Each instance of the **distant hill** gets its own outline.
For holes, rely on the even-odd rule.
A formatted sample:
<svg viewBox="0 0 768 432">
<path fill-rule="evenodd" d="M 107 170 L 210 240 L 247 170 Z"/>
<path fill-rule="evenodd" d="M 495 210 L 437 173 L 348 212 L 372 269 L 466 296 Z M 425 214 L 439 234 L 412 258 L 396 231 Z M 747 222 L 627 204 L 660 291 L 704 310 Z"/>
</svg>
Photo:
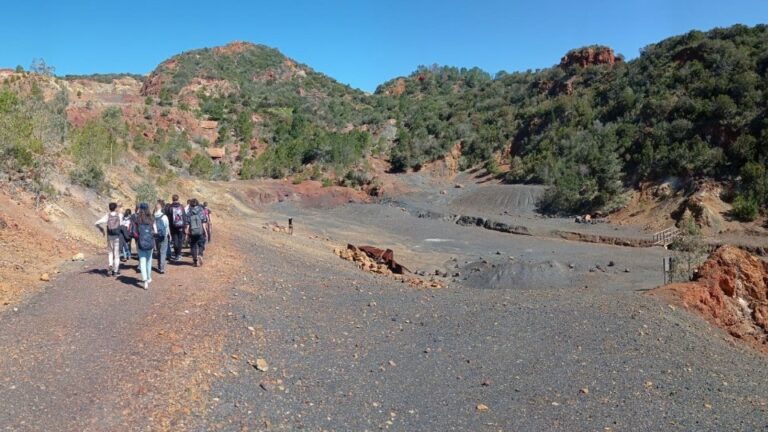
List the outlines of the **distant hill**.
<svg viewBox="0 0 768 432">
<path fill-rule="evenodd" d="M 222 47 L 194 50 L 175 56 L 159 65 L 147 78 L 141 91 L 144 96 L 155 98 L 161 105 L 196 110 L 205 118 L 219 123 L 219 140 L 224 143 L 231 139 L 247 143 L 254 139 L 270 145 L 258 159 L 245 157 L 243 178 L 261 175 L 280 177 L 300 172 L 304 165 L 315 162 L 322 164 L 347 166 L 362 158 L 362 147 L 368 147 L 370 139 L 365 125 L 381 124 L 383 120 L 371 106 L 369 98 L 362 92 L 340 83 L 286 57 L 276 49 L 244 42 L 235 42 Z M 347 153 L 343 148 L 350 148 L 352 152 Z"/>
<path fill-rule="evenodd" d="M 707 32 L 695 31 L 645 47 L 638 59 L 625 63 L 607 47 L 589 47 L 569 52 L 558 65 L 544 70 L 490 75 L 476 69 L 466 70 L 447 67 L 422 67 L 409 76 L 387 82 L 376 91 L 381 97 L 395 100 L 400 129 L 391 160 L 397 169 L 417 166 L 449 150 L 456 143 L 461 143 L 464 168 L 482 162 L 494 173 L 504 166 L 508 181 L 545 183 L 557 186 L 543 204 L 543 209 L 556 212 L 584 211 L 620 205 L 618 199 L 625 187 L 637 185 L 641 181 L 676 176 L 685 178 L 710 177 L 719 180 L 737 180 L 736 194 L 742 196 L 741 203 L 764 205 L 768 204 L 768 122 L 766 118 L 768 82 L 768 26 L 762 25 L 751 28 L 739 25 Z"/>
<path fill-rule="evenodd" d="M 541 183 L 553 186 L 539 205 L 545 212 L 570 213 L 615 209 L 623 205 L 627 191 L 645 182 L 675 177 L 688 181 L 704 178 L 723 183 L 735 205 L 734 217 L 750 219 L 768 204 L 768 26 L 736 26 L 704 32 L 695 31 L 647 46 L 636 60 L 626 61 L 608 47 L 595 45 L 571 50 L 556 65 L 542 70 L 492 74 L 477 68 L 422 66 L 410 75 L 387 81 L 373 95 L 356 90 L 289 58 L 274 48 L 243 42 L 185 52 L 163 62 L 147 77 L 114 74 L 64 77 L 64 85 L 38 86 L 44 75 L 5 70 L 0 75 L 5 83 L 0 123 L 10 125 L 3 134 L 10 136 L 0 147 L 5 155 L 33 160 L 22 144 L 29 133 L 28 111 L 48 111 L 57 120 L 64 114 L 82 135 L 58 133 L 58 138 L 90 145 L 87 130 L 100 132 L 105 143 L 114 141 L 143 155 L 161 178 L 184 173 L 215 179 L 293 176 L 295 182 L 310 178 L 353 186 L 369 185 L 374 182 L 370 157 L 387 160 L 393 172 L 415 169 L 447 156 L 464 168 L 483 166 L 488 173 L 509 182 Z M 13 95 L 21 89 L 39 98 L 31 105 Z M 79 173 L 99 179 L 97 167 L 81 166 Z M 56 107 L 41 105 L 41 98 L 49 100 L 57 93 Z M 32 153 L 47 149 L 42 141 Z M 109 161 L 117 147 L 110 145 Z M 110 85 L 88 85 L 89 80 Z"/>
</svg>

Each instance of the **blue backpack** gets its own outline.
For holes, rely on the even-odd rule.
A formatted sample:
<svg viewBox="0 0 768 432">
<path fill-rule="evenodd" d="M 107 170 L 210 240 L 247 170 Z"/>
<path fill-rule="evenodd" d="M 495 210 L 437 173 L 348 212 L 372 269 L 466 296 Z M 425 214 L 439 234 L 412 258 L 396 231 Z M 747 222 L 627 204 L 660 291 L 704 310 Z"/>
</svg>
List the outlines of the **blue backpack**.
<svg viewBox="0 0 768 432">
<path fill-rule="evenodd" d="M 166 238 L 167 234 L 166 225 L 163 221 L 163 215 L 160 216 L 155 218 L 157 230 L 157 236 L 160 241 L 164 240 Z"/>
<path fill-rule="evenodd" d="M 148 224 L 140 224 L 138 227 L 138 245 L 139 249 L 145 251 L 154 249 L 154 237 L 153 232 L 152 225 Z"/>
</svg>

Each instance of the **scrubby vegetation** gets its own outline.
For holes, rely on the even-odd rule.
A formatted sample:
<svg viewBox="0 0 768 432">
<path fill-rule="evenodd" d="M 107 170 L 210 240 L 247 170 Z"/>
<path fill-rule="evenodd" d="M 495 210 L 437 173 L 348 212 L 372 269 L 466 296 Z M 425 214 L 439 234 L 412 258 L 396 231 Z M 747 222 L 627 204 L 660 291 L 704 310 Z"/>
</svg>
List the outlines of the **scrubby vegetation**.
<svg viewBox="0 0 768 432">
<path fill-rule="evenodd" d="M 161 66 L 155 73 L 168 75 L 171 79 L 159 90 L 160 100 L 167 99 L 170 103 L 196 77 L 204 77 L 209 80 L 227 82 L 234 91 L 198 91 L 196 95 L 200 107 L 198 113 L 201 117 L 219 122 L 218 145 L 234 142 L 241 144 L 238 159 L 242 162 L 240 177 L 246 179 L 262 176 L 277 178 L 301 172 L 305 166 L 321 166 L 327 168 L 347 167 L 361 160 L 370 145 L 370 134 L 355 130 L 343 132 L 349 125 L 357 127 L 366 124 L 379 124 L 383 119 L 370 104 L 369 97 L 303 65 L 293 63 L 277 50 L 259 45 L 245 44 L 229 51 L 228 47 L 196 50 L 172 58 L 173 67 Z M 257 158 L 250 155 L 250 143 L 257 132 L 260 139 L 269 146 L 266 152 Z M 254 114 L 262 120 L 257 131 L 252 120 Z M 217 177 L 228 177 L 229 173 L 218 172 Z"/>
<path fill-rule="evenodd" d="M 507 154 L 514 168 L 508 173 L 508 181 L 546 183 L 555 187 L 542 203 L 543 209 L 557 213 L 592 210 L 606 206 L 619 196 L 623 188 L 644 180 L 675 176 L 738 179 L 741 192 L 764 208 L 768 202 L 768 178 L 763 167 L 768 163 L 768 122 L 766 118 L 768 72 L 768 27 L 762 25 L 754 27 L 736 26 L 704 33 L 696 31 L 646 47 L 638 59 L 625 63 L 562 67 L 516 73 L 499 73 L 493 78 L 481 71 L 442 67 L 422 67 L 404 81 L 406 87 L 400 96 L 387 96 L 387 91 L 398 84 L 395 80 L 380 87 L 378 106 L 398 119 L 400 128 L 392 156 L 394 168 L 412 168 L 447 152 L 455 142 L 463 143 L 463 167 L 488 161 L 493 154 Z"/>
<path fill-rule="evenodd" d="M 68 102 L 66 93 L 59 92 L 47 103 L 43 98 L 42 92 L 37 85 L 33 85 L 28 93 L 22 95 L 12 90 L 7 84 L 0 87 L 0 181 L 11 181 L 39 195 L 49 194 L 52 190 L 47 180 L 54 166 L 53 161 L 64 146 L 68 127 L 65 110 Z"/>
<path fill-rule="evenodd" d="M 419 67 L 412 75 L 386 82 L 372 96 L 348 87 L 265 46 L 243 43 L 182 53 L 159 66 L 145 81 L 143 116 L 150 126 L 158 116 L 164 120 L 160 130 L 126 126 L 120 109 L 107 109 L 103 115 L 67 133 L 65 93 L 45 103 L 38 88 L 21 97 L 6 84 L 0 94 L 0 148 L 3 174 L 42 179 L 46 154 L 64 149 L 65 136 L 69 138 L 69 153 L 75 163 L 71 180 L 90 187 L 103 188 L 105 165 L 115 163 L 128 148 L 148 159 L 149 173 L 160 183 L 185 172 L 205 179 L 226 180 L 235 175 L 245 179 L 260 177 L 314 179 L 359 187 L 370 179 L 364 160 L 373 154 L 388 159 L 393 172 L 417 169 L 461 146 L 460 168 L 483 167 L 485 172 L 509 182 L 540 183 L 552 186 L 538 205 L 543 212 L 564 214 L 616 209 L 622 205 L 627 190 L 646 180 L 661 180 L 671 176 L 692 179 L 708 177 L 735 185 L 728 195 L 734 197 L 733 218 L 753 220 L 768 206 L 768 26 L 736 26 L 704 32 L 695 31 L 648 46 L 635 61 L 615 61 L 606 47 L 594 46 L 572 51 L 560 65 L 536 71 L 490 74 L 477 68 Z M 202 120 L 217 120 L 217 140 L 189 136 L 172 122 L 183 111 L 193 112 Z M 207 146 L 226 147 L 229 158 L 213 163 L 202 150 Z M 40 60 L 21 76 L 50 76 L 54 69 Z M 126 74 L 74 77 L 110 82 Z M 595 61 L 588 55 L 597 52 L 607 61 Z"/>
</svg>

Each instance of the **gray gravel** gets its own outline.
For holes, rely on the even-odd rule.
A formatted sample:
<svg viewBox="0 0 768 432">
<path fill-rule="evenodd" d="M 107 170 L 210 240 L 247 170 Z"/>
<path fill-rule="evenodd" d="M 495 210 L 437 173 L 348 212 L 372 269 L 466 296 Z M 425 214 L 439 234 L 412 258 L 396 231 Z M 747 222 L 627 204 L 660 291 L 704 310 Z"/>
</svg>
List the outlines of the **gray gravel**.
<svg viewBox="0 0 768 432">
<path fill-rule="evenodd" d="M 221 400 L 210 412 L 226 430 L 269 427 L 273 430 L 454 430 L 471 431 L 526 430 L 645 431 L 649 430 L 752 431 L 768 429 L 768 377 L 764 372 L 767 358 L 736 343 L 695 316 L 643 295 L 640 290 L 648 286 L 655 259 L 632 250 L 560 242 L 561 250 L 602 250 L 602 255 L 589 255 L 590 260 L 625 259 L 639 254 L 629 275 L 604 273 L 589 286 L 479 289 L 455 283 L 442 290 L 418 290 L 382 277 L 359 272 L 350 262 L 301 254 L 303 249 L 317 244 L 300 236 L 279 238 L 280 247 L 260 239 L 242 239 L 243 251 L 260 251 L 250 257 L 248 266 L 257 277 L 250 285 L 233 290 L 232 338 L 226 350 L 268 360 L 271 370 L 261 373 L 241 361 L 237 375 L 217 382 L 211 393 Z M 263 330 L 264 338 L 254 338 L 246 329 L 251 325 Z M 397 235 L 407 235 L 411 226 L 402 220 Z M 455 227 L 477 237 L 483 231 Z M 487 405 L 489 412 L 477 411 L 478 404 Z"/>
<path fill-rule="evenodd" d="M 349 205 L 325 211 L 303 209 L 284 203 L 239 225 L 230 243 L 219 237 L 201 270 L 181 265 L 159 279 L 149 293 L 136 288 L 129 270 L 121 283 L 69 263 L 44 292 L 0 316 L 0 431 L 64 430 L 93 431 L 173 430 L 496 431 L 536 430 L 557 431 L 768 431 L 768 359 L 690 313 L 643 294 L 660 282 L 661 250 L 628 248 L 507 234 L 430 219 L 419 219 L 390 205 Z M 443 279 L 448 287 L 434 290 L 418 289 L 386 277 L 365 273 L 330 252 L 347 242 L 392 247 L 398 260 L 417 271 L 460 273 Z M 294 237 L 261 229 L 264 221 L 297 218 Z M 252 367 L 259 358 L 269 363 L 265 372 Z"/>
</svg>

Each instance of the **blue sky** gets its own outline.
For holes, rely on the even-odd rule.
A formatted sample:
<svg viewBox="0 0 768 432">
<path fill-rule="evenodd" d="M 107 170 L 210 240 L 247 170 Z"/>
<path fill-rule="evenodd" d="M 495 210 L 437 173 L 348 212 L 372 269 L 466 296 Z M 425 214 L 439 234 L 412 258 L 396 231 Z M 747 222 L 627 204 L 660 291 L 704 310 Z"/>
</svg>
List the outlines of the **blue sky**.
<svg viewBox="0 0 768 432">
<path fill-rule="evenodd" d="M 630 59 L 637 56 L 640 48 L 664 38 L 694 29 L 703 30 L 740 23 L 751 25 L 768 22 L 768 0 L 555 0 L 543 1 L 489 0 L 289 1 L 231 1 L 227 0 L 147 1 L 19 1 L 3 0 L 1 7 L 5 19 L 0 27 L 0 67 L 28 66 L 34 57 L 43 57 L 60 74 L 122 72 L 147 73 L 165 59 L 184 50 L 224 44 L 233 40 L 246 40 L 276 47 L 287 55 L 343 82 L 370 92 L 386 80 L 412 72 L 419 64 L 442 64 L 467 67 L 478 66 L 490 72 L 523 70 L 552 66 L 568 49 L 591 44 L 607 44 Z"/>
</svg>

